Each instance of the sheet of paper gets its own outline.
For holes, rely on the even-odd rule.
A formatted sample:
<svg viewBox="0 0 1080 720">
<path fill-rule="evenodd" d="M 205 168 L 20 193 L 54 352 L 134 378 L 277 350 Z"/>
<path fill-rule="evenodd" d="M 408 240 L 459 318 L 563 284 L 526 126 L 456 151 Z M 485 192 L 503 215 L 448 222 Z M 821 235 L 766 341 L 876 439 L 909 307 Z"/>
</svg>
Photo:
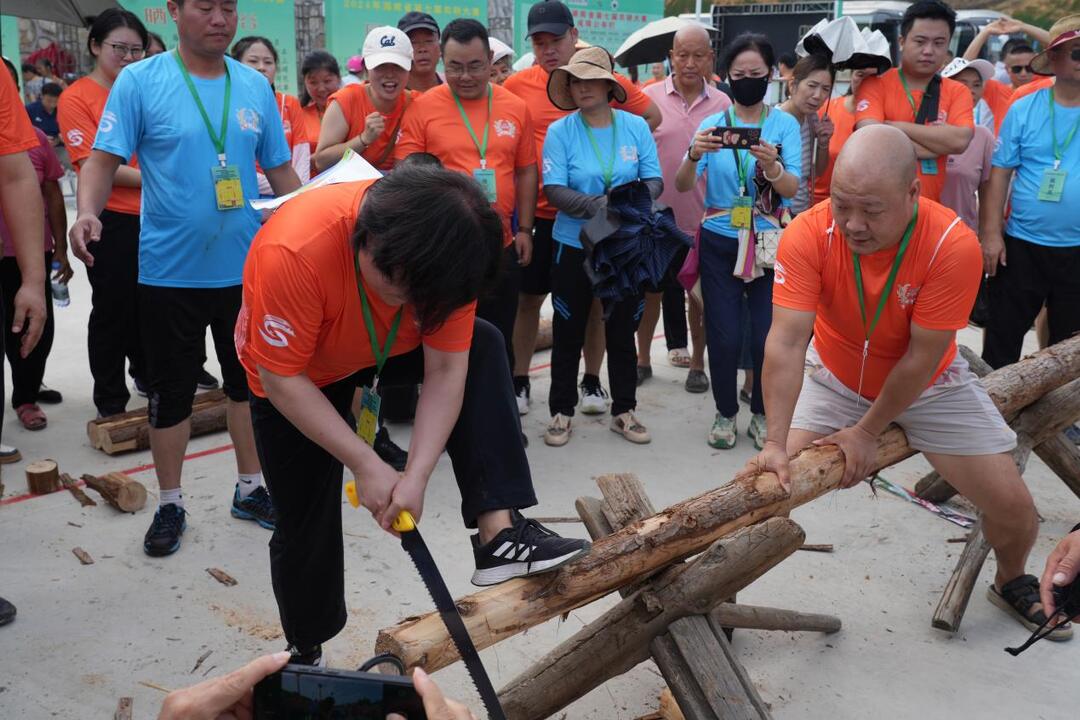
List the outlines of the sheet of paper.
<svg viewBox="0 0 1080 720">
<path fill-rule="evenodd" d="M 347 182 L 352 182 L 382 178 L 382 173 L 375 168 L 362 157 L 348 149 L 342 159 L 333 166 L 315 177 L 298 189 L 286 195 L 275 198 L 251 200 L 250 205 L 257 210 L 274 210 L 298 195 L 318 187 Z"/>
</svg>

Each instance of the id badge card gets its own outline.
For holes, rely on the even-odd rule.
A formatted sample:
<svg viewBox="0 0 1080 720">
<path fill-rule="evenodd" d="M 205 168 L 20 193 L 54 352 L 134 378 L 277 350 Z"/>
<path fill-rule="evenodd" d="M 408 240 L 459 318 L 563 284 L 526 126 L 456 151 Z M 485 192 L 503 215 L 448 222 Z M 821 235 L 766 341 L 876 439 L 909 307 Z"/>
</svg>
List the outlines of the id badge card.
<svg viewBox="0 0 1080 720">
<path fill-rule="evenodd" d="M 370 445 L 373 446 L 378 429 L 381 401 L 380 397 L 375 389 L 365 386 L 362 391 L 360 415 L 358 419 L 357 430 L 358 436 Z"/>
<path fill-rule="evenodd" d="M 1046 168 L 1043 174 L 1038 193 L 1038 200 L 1048 202 L 1060 202 L 1062 198 L 1067 173 L 1063 170 L 1050 168 Z"/>
<path fill-rule="evenodd" d="M 733 228 L 744 229 L 750 228 L 752 219 L 752 208 L 753 202 L 750 197 L 741 196 L 733 198 L 730 216 L 730 223 Z"/>
<path fill-rule="evenodd" d="M 244 208 L 244 197 L 238 167 L 234 165 L 223 166 L 217 165 L 212 168 L 212 176 L 218 210 L 227 210 Z"/>
<path fill-rule="evenodd" d="M 921 173 L 924 175 L 933 176 L 938 174 L 938 158 L 928 158 L 926 159 L 921 159 L 920 162 Z"/>
<path fill-rule="evenodd" d="M 485 191 L 488 201 L 492 203 L 496 202 L 497 198 L 497 191 L 495 171 L 491 169 L 483 169 L 479 168 L 473 170 L 473 177 L 481 186 Z"/>
</svg>

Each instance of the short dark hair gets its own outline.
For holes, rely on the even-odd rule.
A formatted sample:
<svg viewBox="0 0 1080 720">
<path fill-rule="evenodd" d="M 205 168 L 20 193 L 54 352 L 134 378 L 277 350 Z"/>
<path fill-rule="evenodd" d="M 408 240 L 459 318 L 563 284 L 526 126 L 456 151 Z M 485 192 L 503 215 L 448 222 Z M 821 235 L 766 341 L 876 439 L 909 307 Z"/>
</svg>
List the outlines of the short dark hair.
<svg viewBox="0 0 1080 720">
<path fill-rule="evenodd" d="M 23 73 L 32 73 L 36 75 L 37 71 L 36 67 L 32 64 L 28 62 L 23 62 L 21 65 L 21 69 Z"/>
<path fill-rule="evenodd" d="M 150 45 L 155 42 L 160 45 L 163 50 L 167 49 L 167 46 L 163 38 L 158 34 L 154 32 L 148 32 L 149 36 L 150 42 L 147 43 L 147 49 L 149 49 Z"/>
<path fill-rule="evenodd" d="M 503 225 L 479 184 L 467 175 L 438 167 L 414 165 L 397 168 L 378 181 L 368 190 L 356 223 L 353 238 L 354 247 L 371 253 L 376 268 L 404 290 L 424 333 L 435 332 L 457 310 L 471 303 L 494 286 L 501 266 Z"/>
<path fill-rule="evenodd" d="M 755 51 L 759 54 L 770 71 L 775 67 L 775 54 L 768 36 L 759 33 L 745 32 L 736 37 L 725 50 L 721 64 L 721 75 L 726 78 L 729 74 L 731 63 L 742 53 L 749 50 Z"/>
<path fill-rule="evenodd" d="M 1034 49 L 1026 38 L 1011 38 L 1006 41 L 1002 47 L 1001 54 L 1002 58 L 1012 54 L 1027 53 L 1035 53 Z"/>
<path fill-rule="evenodd" d="M 421 166 L 444 167 L 441 161 L 436 155 L 425 152 L 412 152 L 400 161 L 394 167 L 395 170 L 405 167 L 414 166 Z"/>
<path fill-rule="evenodd" d="M 461 44 L 467 44 L 476 38 L 480 38 L 486 51 L 490 52 L 490 46 L 488 32 L 484 25 L 475 19 L 458 18 L 447 24 L 442 32 L 440 44 L 443 51 L 448 41 L 452 39 Z"/>
<path fill-rule="evenodd" d="M 950 38 L 954 32 L 956 24 L 956 13 L 954 9 L 940 0 L 918 0 L 907 8 L 902 18 L 900 32 L 901 37 L 906 36 L 917 19 L 940 20 L 946 22 L 949 28 Z"/>
<path fill-rule="evenodd" d="M 19 75 L 13 63 L 6 57 L 1 57 L 14 82 L 17 90 L 21 90 L 19 78 Z"/>
<path fill-rule="evenodd" d="M 53 82 L 49 82 L 42 85 L 41 95 L 48 95 L 58 97 L 61 95 L 63 88 L 58 84 Z"/>
<path fill-rule="evenodd" d="M 798 58 L 794 52 L 784 52 L 778 56 L 777 61 L 778 64 L 782 64 L 790 68 L 794 68 L 798 62 Z"/>
<path fill-rule="evenodd" d="M 276 64 L 279 60 L 279 56 L 274 46 L 270 40 L 262 36 L 256 36 L 252 35 L 241 38 L 234 43 L 230 53 L 233 58 L 240 61 L 244 53 L 254 44 L 263 44 L 269 51 Z"/>
<path fill-rule="evenodd" d="M 321 69 L 326 70 L 340 78 L 340 67 L 336 59 L 328 52 L 324 50 L 315 50 L 306 55 L 301 66 L 301 76 L 304 77 L 311 73 Z M 311 102 L 311 98 L 302 82 L 300 90 L 299 98 L 301 106 L 306 106 Z"/>
<path fill-rule="evenodd" d="M 829 60 L 826 56 L 818 54 L 810 54 L 798 60 L 792 67 L 792 79 L 797 83 L 807 79 L 814 72 L 830 70 L 831 64 Z M 784 62 L 781 58 L 780 62 Z"/>
<path fill-rule="evenodd" d="M 113 7 L 105 10 L 96 17 L 90 27 L 87 39 L 87 49 L 91 56 L 95 55 L 92 49 L 93 44 L 102 45 L 111 32 L 122 27 L 131 28 L 139 37 L 144 49 L 149 46 L 149 34 L 145 26 L 134 13 L 117 7 Z"/>
</svg>

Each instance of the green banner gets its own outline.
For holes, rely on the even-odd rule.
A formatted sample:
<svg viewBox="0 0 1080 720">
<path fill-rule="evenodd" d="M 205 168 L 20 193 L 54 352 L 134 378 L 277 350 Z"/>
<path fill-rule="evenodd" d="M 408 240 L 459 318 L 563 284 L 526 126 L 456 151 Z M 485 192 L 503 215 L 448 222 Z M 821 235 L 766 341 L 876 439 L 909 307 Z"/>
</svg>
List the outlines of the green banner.
<svg viewBox="0 0 1080 720">
<path fill-rule="evenodd" d="M 455 18 L 469 18 L 478 20 L 486 26 L 488 19 L 488 0 L 448 0 L 445 4 L 437 0 L 433 2 L 402 2 L 395 0 L 325 0 L 324 6 L 327 49 L 337 58 L 344 72 L 346 59 L 360 53 L 366 35 L 373 28 L 386 25 L 395 27 L 401 16 L 410 11 L 424 12 L 433 16 L 441 28 Z"/>
<path fill-rule="evenodd" d="M 264 36 L 272 42 L 278 54 L 278 61 L 275 86 L 278 90 L 291 94 L 297 94 L 297 74 L 295 13 L 293 0 L 244 0 L 238 4 L 239 19 L 236 38 L 252 35 Z M 120 4 L 137 15 L 151 32 L 155 32 L 163 37 L 169 50 L 175 48 L 178 42 L 176 28 L 168 12 L 165 0 L 120 0 Z"/>
<path fill-rule="evenodd" d="M 565 0 L 572 13 L 581 39 L 591 44 L 603 47 L 613 54 L 630 34 L 650 22 L 664 18 L 664 0 Z M 534 0 L 515 0 L 514 25 L 515 53 L 517 57 L 532 50 L 530 42 L 525 36 L 529 9 L 534 4 Z"/>
<path fill-rule="evenodd" d="M 0 19 L 0 54 L 9 59 L 14 65 L 19 76 L 20 88 L 22 83 L 21 64 L 21 55 L 19 47 L 19 38 L 18 19 L 12 16 L 2 15 Z"/>
</svg>

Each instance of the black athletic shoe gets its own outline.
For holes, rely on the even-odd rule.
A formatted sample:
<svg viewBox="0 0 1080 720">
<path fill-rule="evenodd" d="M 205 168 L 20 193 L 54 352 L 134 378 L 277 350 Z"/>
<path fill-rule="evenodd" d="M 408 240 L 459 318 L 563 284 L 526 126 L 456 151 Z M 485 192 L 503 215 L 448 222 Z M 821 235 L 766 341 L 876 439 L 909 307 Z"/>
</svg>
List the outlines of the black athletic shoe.
<svg viewBox="0 0 1080 720">
<path fill-rule="evenodd" d="M 311 649 L 301 651 L 295 645 L 289 644 L 286 649 L 290 654 L 289 664 L 293 664 L 306 665 L 318 667 L 325 667 L 325 661 L 320 644 Z"/>
<path fill-rule="evenodd" d="M 582 556 L 588 552 L 590 545 L 589 541 L 561 537 L 534 520 L 527 519 L 516 511 L 512 511 L 514 526 L 503 530 L 489 543 L 480 547 L 478 534 L 472 536 L 476 569 L 471 581 L 476 586 L 487 586 L 497 584 L 515 577 L 523 577 L 547 572 Z"/>
<path fill-rule="evenodd" d="M 148 389 L 139 378 L 133 378 L 133 382 L 136 394 L 142 397 L 148 397 Z"/>
<path fill-rule="evenodd" d="M 239 519 L 256 521 L 263 528 L 274 531 L 276 527 L 276 512 L 269 493 L 264 486 L 259 486 L 247 498 L 241 498 L 238 484 L 235 490 L 231 508 L 231 515 Z"/>
<path fill-rule="evenodd" d="M 38 402 L 44 404 L 57 404 L 62 403 L 63 399 L 62 395 L 59 391 L 49 388 L 43 384 L 41 384 L 39 389 L 38 398 Z"/>
<path fill-rule="evenodd" d="M 213 390 L 218 389 L 220 384 L 217 378 L 212 375 L 204 369 L 201 369 L 197 379 L 197 386 L 199 390 Z"/>
<path fill-rule="evenodd" d="M 0 626 L 2 626 L 10 623 L 15 619 L 17 612 L 15 606 L 4 598 L 0 598 Z"/>
<path fill-rule="evenodd" d="M 388 431 L 385 426 L 380 429 L 376 435 L 373 448 L 379 457 L 385 462 L 399 472 L 404 472 L 408 459 L 408 453 L 393 442 L 390 438 Z"/>
<path fill-rule="evenodd" d="M 148 555 L 157 557 L 170 555 L 179 549 L 181 542 L 181 537 L 186 527 L 186 511 L 180 506 L 171 503 L 160 507 L 156 511 L 151 525 L 144 538 L 144 550 Z"/>
</svg>

